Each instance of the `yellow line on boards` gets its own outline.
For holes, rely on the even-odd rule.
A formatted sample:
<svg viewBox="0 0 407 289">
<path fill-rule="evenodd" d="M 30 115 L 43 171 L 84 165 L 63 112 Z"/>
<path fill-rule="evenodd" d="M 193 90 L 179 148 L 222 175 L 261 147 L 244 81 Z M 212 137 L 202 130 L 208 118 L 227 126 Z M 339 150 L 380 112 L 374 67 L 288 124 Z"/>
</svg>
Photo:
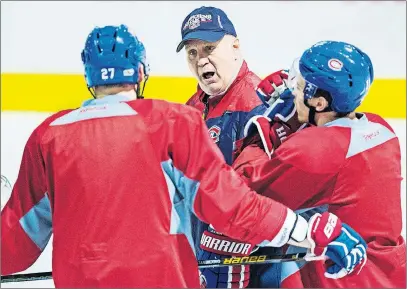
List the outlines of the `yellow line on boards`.
<svg viewBox="0 0 407 289">
<path fill-rule="evenodd" d="M 82 75 L 74 74 L 34 74 L 12 73 L 1 73 L 1 110 L 24 111 L 54 112 L 65 109 L 79 107 L 84 100 L 91 98 Z M 362 111 L 376 113 L 386 118 L 406 118 L 406 79 L 376 79 L 373 84 L 367 96 L 358 111 Z M 147 83 L 144 95 L 148 98 L 163 99 L 179 103 L 185 103 L 196 90 L 197 86 L 196 79 L 189 77 L 151 76 Z"/>
</svg>

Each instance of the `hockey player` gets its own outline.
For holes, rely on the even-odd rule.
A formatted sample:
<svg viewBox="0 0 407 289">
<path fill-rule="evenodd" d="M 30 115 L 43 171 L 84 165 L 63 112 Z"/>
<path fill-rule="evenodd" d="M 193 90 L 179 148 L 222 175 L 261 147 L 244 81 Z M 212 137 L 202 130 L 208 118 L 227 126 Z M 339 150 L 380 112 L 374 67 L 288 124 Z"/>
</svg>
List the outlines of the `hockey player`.
<svg viewBox="0 0 407 289">
<path fill-rule="evenodd" d="M 406 288 L 406 245 L 401 233 L 402 225 L 400 191 L 401 179 L 400 149 L 398 139 L 389 124 L 379 116 L 371 113 L 355 113 L 355 109 L 359 106 L 369 90 L 374 78 L 373 67 L 369 56 L 353 45 L 334 41 L 326 41 L 315 44 L 304 52 L 300 59 L 296 60 L 287 77 L 280 73 L 274 74 L 266 78 L 258 87 L 280 87 L 285 83 L 292 89 L 299 122 L 314 125 L 292 134 L 292 127 L 286 124 L 288 119 L 260 117 L 254 119 L 248 130 L 248 136 L 238 142 L 238 156 L 233 166 L 247 181 L 250 187 L 260 194 L 277 200 L 298 212 L 328 211 L 335 214 L 358 231 L 368 243 L 368 259 L 364 270 L 359 274 L 336 280 L 324 278 L 325 267 L 323 261 L 300 264 L 285 263 L 279 268 L 281 287 L 346 288 L 355 287 Z M 255 287 L 267 287 L 267 274 L 263 273 Z M 279 101 L 290 103 L 291 99 L 285 91 Z M 272 90 L 262 94 L 268 99 Z M 279 83 L 271 83 L 277 79 Z"/>
<path fill-rule="evenodd" d="M 217 147 L 207 136 L 207 128 L 198 111 L 190 107 L 163 101 L 141 99 L 139 85 L 149 72 L 143 44 L 127 30 L 125 25 L 94 29 L 88 36 L 82 55 L 87 85 L 95 99 L 87 100 L 80 108 L 61 111 L 49 117 L 33 131 L 25 147 L 19 173 L 10 198 L 1 213 L 1 274 L 10 274 L 27 269 L 39 257 L 53 232 L 53 276 L 56 287 L 128 287 L 199 287 L 198 271 L 190 229 L 190 212 L 219 231 L 247 243 L 279 247 L 289 242 L 314 243 L 326 250 L 322 252 L 319 247 L 311 248 L 311 253 L 340 255 L 349 261 L 339 263 L 327 269 L 327 275 L 342 267 L 352 271 L 358 270 L 365 259 L 365 243 L 355 231 L 347 235 L 343 231 L 346 226 L 332 214 L 318 215 L 308 222 L 281 204 L 251 191 L 240 177 L 226 164 Z M 334 231 L 328 237 L 322 233 L 329 227 Z M 340 247 L 328 247 L 333 242 L 342 243 Z M 357 259 L 351 256 L 358 251 Z"/>
<path fill-rule="evenodd" d="M 177 48 L 177 53 L 185 46 L 187 63 L 192 74 L 198 81 L 197 92 L 188 100 L 187 104 L 200 110 L 209 129 L 209 135 L 221 150 L 227 164 L 232 164 L 233 142 L 243 137 L 243 129 L 247 121 L 254 115 L 261 114 L 265 111 L 265 107 L 256 95 L 255 88 L 261 79 L 249 70 L 248 66 L 241 53 L 239 40 L 233 24 L 223 10 L 213 7 L 203 6 L 192 11 L 184 20 L 181 27 L 182 40 Z M 249 277 L 249 266 L 236 266 L 203 270 L 209 287 L 246 287 Z M 202 234 L 208 228 L 208 224 L 202 223 L 194 218 L 194 224 L 193 233 L 198 252 L 198 259 L 212 259 L 217 257 L 219 252 L 206 252 L 199 247 Z"/>
</svg>

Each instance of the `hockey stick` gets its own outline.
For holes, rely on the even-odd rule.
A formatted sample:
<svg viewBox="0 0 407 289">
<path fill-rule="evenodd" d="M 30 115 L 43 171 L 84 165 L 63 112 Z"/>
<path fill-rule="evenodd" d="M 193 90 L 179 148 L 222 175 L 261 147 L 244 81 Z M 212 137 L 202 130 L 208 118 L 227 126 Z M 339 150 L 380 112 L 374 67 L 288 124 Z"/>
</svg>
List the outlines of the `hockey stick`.
<svg viewBox="0 0 407 289">
<path fill-rule="evenodd" d="M 296 254 L 274 255 L 258 255 L 242 257 L 234 257 L 226 258 L 215 260 L 198 260 L 198 267 L 201 269 L 206 268 L 221 267 L 226 266 L 249 265 L 254 265 L 276 263 L 293 261 L 297 262 L 301 261 L 305 261 L 304 256 L 305 258 L 306 253 L 294 253 Z M 1 283 L 18 282 L 22 282 L 44 280 L 52 279 L 52 272 L 38 272 L 40 273 L 35 273 L 17 274 L 1 276 Z"/>
<path fill-rule="evenodd" d="M 40 272 L 36 273 L 16 274 L 11 275 L 7 275 L 1 276 L 1 283 L 18 282 L 35 281 L 52 279 L 52 272 Z"/>
<path fill-rule="evenodd" d="M 307 261 L 303 258 L 308 254 L 304 252 L 305 253 L 298 253 L 279 255 L 256 255 L 241 257 L 236 257 L 236 256 L 228 258 L 224 258 L 215 260 L 199 260 L 198 265 L 199 269 L 206 268 L 210 268 L 227 266 L 248 265 L 257 265 L 275 263 L 286 262 L 290 262 L 295 261 L 293 262 Z M 309 261 L 320 260 L 325 257 L 317 257 L 309 260 Z"/>
</svg>

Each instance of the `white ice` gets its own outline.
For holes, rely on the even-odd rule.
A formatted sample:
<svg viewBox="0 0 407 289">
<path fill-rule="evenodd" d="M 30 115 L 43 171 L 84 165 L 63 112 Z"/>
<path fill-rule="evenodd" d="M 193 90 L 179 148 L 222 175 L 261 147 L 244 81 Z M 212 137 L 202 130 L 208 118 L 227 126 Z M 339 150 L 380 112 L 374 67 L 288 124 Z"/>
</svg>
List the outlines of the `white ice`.
<svg viewBox="0 0 407 289">
<path fill-rule="evenodd" d="M 26 142 L 35 127 L 46 118 L 49 114 L 44 113 L 12 112 L 1 112 L 1 173 L 9 178 L 10 182 L 14 183 L 17 177 L 23 150 Z M 395 130 L 400 140 L 402 152 L 402 162 L 403 166 L 402 173 L 403 179 L 401 195 L 402 195 L 403 213 L 403 235 L 405 238 L 406 214 L 405 208 L 406 202 L 406 189 L 405 185 L 406 171 L 406 119 L 388 119 L 389 122 Z M 19 273 L 29 273 L 51 271 L 51 267 L 52 237 L 50 242 L 38 260 L 28 269 Z M 53 280 L 47 280 L 45 281 L 22 282 L 16 283 L 7 283 L 1 284 L 1 287 L 8 288 L 54 288 Z"/>
</svg>

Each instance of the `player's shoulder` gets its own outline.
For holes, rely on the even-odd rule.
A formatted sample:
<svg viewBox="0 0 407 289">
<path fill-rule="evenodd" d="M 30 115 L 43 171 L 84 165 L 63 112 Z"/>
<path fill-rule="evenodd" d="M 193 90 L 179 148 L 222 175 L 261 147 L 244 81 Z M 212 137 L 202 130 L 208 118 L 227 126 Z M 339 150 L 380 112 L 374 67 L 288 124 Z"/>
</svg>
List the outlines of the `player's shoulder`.
<svg viewBox="0 0 407 289">
<path fill-rule="evenodd" d="M 132 105 L 136 111 L 146 117 L 152 118 L 158 121 L 168 120 L 175 119 L 183 119 L 193 121 L 191 120 L 201 119 L 201 115 L 199 111 L 194 107 L 183 104 L 171 102 L 165 100 L 153 99 L 134 100 Z"/>
<path fill-rule="evenodd" d="M 350 137 L 350 131 L 342 128 L 319 126 L 315 126 L 306 128 L 291 135 L 275 152 L 278 157 L 303 170 L 314 172 L 322 172 L 327 173 L 337 171 L 341 164 L 345 161 L 349 145 Z"/>
<path fill-rule="evenodd" d="M 76 109 L 65 109 L 52 114 L 46 118 L 45 119 L 37 128 L 37 129 L 41 130 L 45 129 L 51 125 L 51 123 L 52 123 L 59 118 L 71 112 Z"/>
<path fill-rule="evenodd" d="M 394 133 L 394 129 L 391 126 L 385 119 L 378 115 L 373 113 L 362 113 L 365 115 L 369 122 L 372 122 L 380 124 L 384 126 L 388 129 L 393 133 Z"/>
<path fill-rule="evenodd" d="M 65 109 L 67 110 L 62 110 L 52 114 L 47 117 L 33 130 L 31 134 L 30 139 L 37 140 L 41 139 L 42 137 L 50 126 L 52 122 L 66 114 L 74 110 L 75 109 Z"/>
<path fill-rule="evenodd" d="M 337 146 L 342 147 L 347 147 L 342 144 L 349 141 L 350 134 L 350 130 L 347 128 L 332 126 L 312 126 L 303 129 L 292 135 L 290 139 L 294 139 L 294 142 L 304 143 L 308 143 L 309 146 L 318 147 L 324 149 L 327 147 Z"/>
</svg>

